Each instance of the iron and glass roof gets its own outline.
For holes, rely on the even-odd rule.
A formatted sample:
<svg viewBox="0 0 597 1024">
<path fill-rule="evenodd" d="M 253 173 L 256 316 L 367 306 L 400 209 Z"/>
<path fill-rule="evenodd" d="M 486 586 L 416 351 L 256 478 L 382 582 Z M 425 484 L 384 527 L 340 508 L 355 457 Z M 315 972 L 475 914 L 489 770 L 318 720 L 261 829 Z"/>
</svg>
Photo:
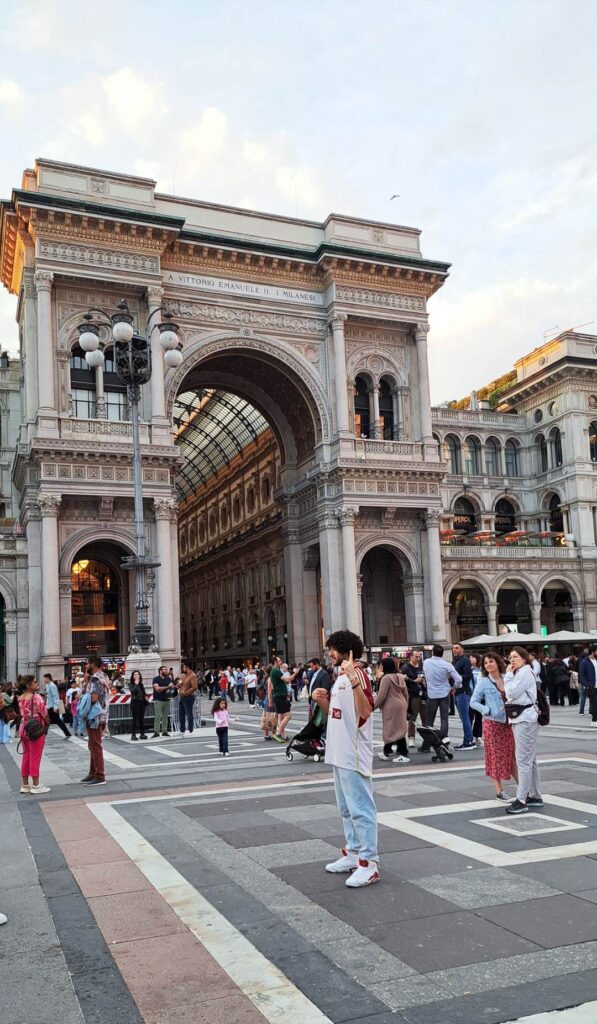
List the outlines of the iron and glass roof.
<svg viewBox="0 0 597 1024">
<path fill-rule="evenodd" d="M 248 402 L 231 393 L 217 390 L 193 390 L 179 394 L 174 404 L 173 417 L 175 440 L 184 459 L 184 464 L 177 477 L 177 488 L 182 499 L 187 498 L 206 482 L 268 428 L 267 420 Z"/>
</svg>

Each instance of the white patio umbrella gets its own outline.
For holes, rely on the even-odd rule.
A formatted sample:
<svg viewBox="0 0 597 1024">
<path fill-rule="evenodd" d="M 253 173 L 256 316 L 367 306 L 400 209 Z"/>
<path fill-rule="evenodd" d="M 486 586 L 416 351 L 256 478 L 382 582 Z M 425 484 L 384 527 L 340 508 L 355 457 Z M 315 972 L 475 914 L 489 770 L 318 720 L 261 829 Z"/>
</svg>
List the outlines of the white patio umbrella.
<svg viewBox="0 0 597 1024">
<path fill-rule="evenodd" d="M 525 647 L 529 644 L 547 643 L 547 637 L 536 633 L 520 633 L 510 632 L 499 636 L 495 641 L 501 645 L 520 646 Z"/>
<path fill-rule="evenodd" d="M 589 641 L 597 642 L 597 634 L 564 630 L 560 630 L 552 634 L 550 634 L 544 638 L 545 642 L 550 643 L 556 643 L 565 642 L 574 643 L 591 642 Z"/>
<path fill-rule="evenodd" d="M 488 646 L 498 643 L 500 639 L 499 637 L 486 634 L 482 634 L 475 637 L 469 638 L 461 642 L 463 647 Z"/>
</svg>

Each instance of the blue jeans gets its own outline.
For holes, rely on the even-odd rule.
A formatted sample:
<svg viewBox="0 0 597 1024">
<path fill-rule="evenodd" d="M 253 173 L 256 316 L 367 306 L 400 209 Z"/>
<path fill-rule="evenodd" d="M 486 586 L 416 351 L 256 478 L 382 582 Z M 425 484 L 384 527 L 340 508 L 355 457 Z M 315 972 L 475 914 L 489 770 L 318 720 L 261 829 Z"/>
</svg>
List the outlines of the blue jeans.
<svg viewBox="0 0 597 1024">
<path fill-rule="evenodd" d="M 244 683 L 241 683 L 236 685 L 237 695 L 238 700 L 242 702 L 244 702 Z"/>
<path fill-rule="evenodd" d="M 193 733 L 193 712 L 195 701 L 195 695 L 184 697 L 179 698 L 179 721 L 181 734 L 185 732 L 185 716 L 189 733 Z"/>
<path fill-rule="evenodd" d="M 11 739 L 10 727 L 9 723 L 0 720 L 0 743 L 5 744 L 10 743 Z"/>
<path fill-rule="evenodd" d="M 338 809 L 342 818 L 347 852 L 356 853 L 362 860 L 378 862 L 379 858 L 377 847 L 377 811 L 373 795 L 372 780 L 355 771 L 334 766 L 333 773 L 335 792 Z"/>
<path fill-rule="evenodd" d="M 463 726 L 464 735 L 463 742 L 466 744 L 472 744 L 475 742 L 472 730 L 469 713 L 470 701 L 469 695 L 461 692 L 457 692 L 454 699 L 459 716 Z"/>
<path fill-rule="evenodd" d="M 579 689 L 580 693 L 579 700 L 580 701 L 579 712 L 580 714 L 584 714 L 585 709 L 585 705 L 587 697 L 587 691 L 586 687 L 580 684 Z"/>
</svg>

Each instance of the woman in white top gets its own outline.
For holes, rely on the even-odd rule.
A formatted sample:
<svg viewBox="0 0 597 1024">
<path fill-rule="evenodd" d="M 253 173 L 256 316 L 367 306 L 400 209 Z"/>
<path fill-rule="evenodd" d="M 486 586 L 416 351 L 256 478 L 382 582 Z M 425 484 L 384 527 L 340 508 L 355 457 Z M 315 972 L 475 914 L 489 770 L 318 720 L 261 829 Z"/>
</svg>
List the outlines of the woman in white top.
<svg viewBox="0 0 597 1024">
<path fill-rule="evenodd" d="M 524 709 L 514 717 L 508 717 L 513 728 L 519 779 L 517 791 L 517 799 L 506 809 L 506 813 L 513 814 L 526 813 L 529 809 L 543 807 L 540 776 L 537 761 L 537 747 L 539 728 L 538 721 L 536 677 L 531 666 L 531 656 L 523 647 L 513 647 L 509 655 L 509 668 L 504 678 L 507 712 L 509 704 Z"/>
</svg>

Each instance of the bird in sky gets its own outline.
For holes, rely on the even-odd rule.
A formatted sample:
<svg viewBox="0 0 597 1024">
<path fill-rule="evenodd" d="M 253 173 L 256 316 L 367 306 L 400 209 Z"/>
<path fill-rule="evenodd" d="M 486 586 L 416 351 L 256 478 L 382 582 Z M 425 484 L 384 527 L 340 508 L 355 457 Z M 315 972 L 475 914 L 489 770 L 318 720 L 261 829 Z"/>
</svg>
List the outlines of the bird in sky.
<svg viewBox="0 0 597 1024">
<path fill-rule="evenodd" d="M 400 196 L 399 194 L 395 194 L 390 197 L 390 201 L 391 201 L 396 198 L 400 198 Z"/>
</svg>

